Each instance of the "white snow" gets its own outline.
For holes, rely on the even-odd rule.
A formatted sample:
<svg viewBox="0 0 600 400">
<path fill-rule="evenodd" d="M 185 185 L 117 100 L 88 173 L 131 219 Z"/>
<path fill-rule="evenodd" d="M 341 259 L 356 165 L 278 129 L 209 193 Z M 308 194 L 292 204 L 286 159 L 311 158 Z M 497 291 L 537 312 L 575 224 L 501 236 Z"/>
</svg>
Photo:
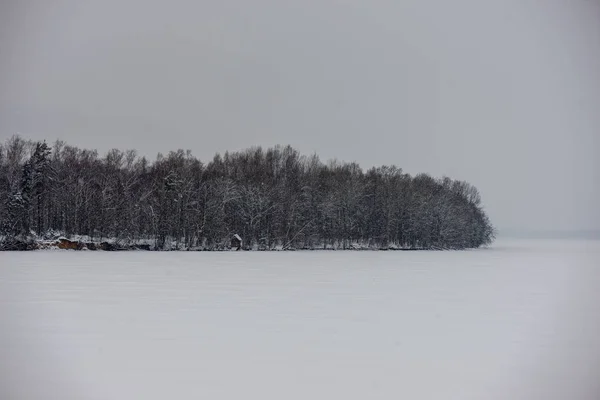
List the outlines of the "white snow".
<svg viewBox="0 0 600 400">
<path fill-rule="evenodd" d="M 299 251 L 295 252 L 113 252 L 40 251 L 0 253 L 0 398 L 9 400 L 216 399 L 524 399 L 595 399 L 600 387 L 600 241 L 504 241 L 487 250 L 452 252 Z"/>
</svg>

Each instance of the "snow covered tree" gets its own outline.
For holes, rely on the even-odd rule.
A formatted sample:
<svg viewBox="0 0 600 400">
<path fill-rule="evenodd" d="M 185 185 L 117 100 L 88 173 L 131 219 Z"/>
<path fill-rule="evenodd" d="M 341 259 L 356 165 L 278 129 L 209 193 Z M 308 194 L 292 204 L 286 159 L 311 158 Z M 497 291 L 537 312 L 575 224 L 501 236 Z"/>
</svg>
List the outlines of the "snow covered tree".
<svg viewBox="0 0 600 400">
<path fill-rule="evenodd" d="M 52 150 L 45 142 L 30 142 L 15 136 L 0 146 L 0 234 L 12 237 L 31 233 L 60 232 L 67 235 L 86 235 L 95 240 L 116 239 L 127 244 L 142 240 L 152 241 L 160 249 L 199 247 L 210 249 L 224 247 L 234 233 L 241 234 L 247 248 L 347 248 L 357 245 L 379 248 L 469 248 L 489 244 L 494 238 L 494 229 L 483 209 L 479 192 L 469 183 L 448 178 L 436 179 L 425 174 L 412 177 L 395 166 L 374 167 L 364 172 L 358 164 L 335 161 L 323 164 L 316 155 L 305 157 L 289 146 L 266 149 L 256 147 L 242 151 L 217 155 L 205 165 L 185 150 L 173 151 L 150 162 L 132 150 L 124 152 L 114 149 L 101 158 L 95 150 L 82 150 L 57 140 Z"/>
</svg>

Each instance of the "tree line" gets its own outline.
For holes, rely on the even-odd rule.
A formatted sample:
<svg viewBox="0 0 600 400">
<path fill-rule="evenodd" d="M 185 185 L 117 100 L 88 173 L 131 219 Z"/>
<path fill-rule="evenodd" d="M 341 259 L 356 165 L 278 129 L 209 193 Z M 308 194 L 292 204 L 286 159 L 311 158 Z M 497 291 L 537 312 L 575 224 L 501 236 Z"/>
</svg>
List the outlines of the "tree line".
<svg viewBox="0 0 600 400">
<path fill-rule="evenodd" d="M 414 249 L 455 249 L 474 248 L 491 243 L 494 238 L 494 230 L 482 207 L 478 190 L 468 183 L 447 178 L 436 179 L 426 174 L 411 176 L 395 166 L 375 167 L 365 171 L 357 164 L 333 161 L 323 164 L 316 155 L 304 156 L 289 146 L 265 149 L 255 147 L 242 151 L 215 155 L 209 163 L 203 163 L 187 151 L 180 150 L 158 155 L 152 163 L 132 150 L 122 151 L 114 149 L 101 157 L 96 150 L 80 149 L 58 140 L 50 146 L 44 142 L 33 142 L 15 135 L 0 146 L 0 246 L 7 248 L 16 241 L 48 239 L 57 235 L 86 237 L 92 241 L 112 240 L 121 243 L 150 243 L 153 249 L 221 249 L 230 247 L 231 237 L 236 234 L 243 238 L 243 249 L 391 248 Z"/>
</svg>

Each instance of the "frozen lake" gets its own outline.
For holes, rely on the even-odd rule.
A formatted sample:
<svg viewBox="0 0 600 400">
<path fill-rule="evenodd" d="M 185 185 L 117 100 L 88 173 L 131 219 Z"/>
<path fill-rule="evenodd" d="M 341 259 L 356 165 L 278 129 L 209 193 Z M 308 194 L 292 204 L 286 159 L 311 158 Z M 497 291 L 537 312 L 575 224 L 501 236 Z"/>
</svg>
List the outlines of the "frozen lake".
<svg viewBox="0 0 600 400">
<path fill-rule="evenodd" d="M 499 241 L 493 248 L 458 252 L 236 252 L 220 253 L 90 252 L 52 251 L 0 253 L 0 399 L 112 400 L 155 399 L 512 399 L 597 399 L 600 392 L 600 241 L 542 241 Z"/>
</svg>

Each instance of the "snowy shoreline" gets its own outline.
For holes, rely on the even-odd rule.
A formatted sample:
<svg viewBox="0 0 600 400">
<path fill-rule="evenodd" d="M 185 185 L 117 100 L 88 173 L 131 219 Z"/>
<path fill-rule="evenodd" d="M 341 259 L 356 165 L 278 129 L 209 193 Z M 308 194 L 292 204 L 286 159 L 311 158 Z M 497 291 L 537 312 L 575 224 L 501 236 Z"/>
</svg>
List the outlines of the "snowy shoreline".
<svg viewBox="0 0 600 400">
<path fill-rule="evenodd" d="M 210 246 L 198 246 L 192 247 L 178 246 L 175 241 L 167 248 L 160 248 L 153 244 L 154 240 L 149 240 L 125 243 L 114 239 L 103 241 L 98 241 L 79 239 L 68 239 L 64 237 L 52 240 L 32 239 L 23 239 L 0 242 L 0 251 L 28 251 L 51 250 L 98 251 L 209 251 L 218 252 L 237 251 L 237 249 L 221 244 Z M 238 249 L 242 251 L 264 252 L 275 251 L 424 251 L 467 250 L 472 248 L 450 248 L 434 246 L 426 247 L 410 247 L 394 245 L 382 246 L 374 244 L 360 243 L 334 243 L 334 245 L 305 247 L 297 248 L 279 245 L 268 247 L 251 246 Z"/>
</svg>

